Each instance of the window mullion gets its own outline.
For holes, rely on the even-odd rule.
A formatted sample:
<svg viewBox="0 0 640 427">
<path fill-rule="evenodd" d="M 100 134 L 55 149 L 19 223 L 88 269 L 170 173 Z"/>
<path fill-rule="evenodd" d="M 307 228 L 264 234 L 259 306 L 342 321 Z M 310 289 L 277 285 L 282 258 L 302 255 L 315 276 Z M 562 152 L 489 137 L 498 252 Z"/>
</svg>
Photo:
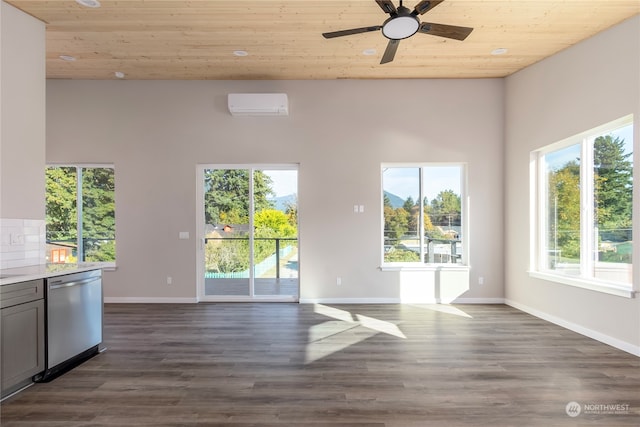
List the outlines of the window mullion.
<svg viewBox="0 0 640 427">
<path fill-rule="evenodd" d="M 538 166 L 537 171 L 540 182 L 538 195 L 539 207 L 537 214 L 541 224 L 537 230 L 538 248 L 538 256 L 536 260 L 536 268 L 542 270 L 549 270 L 549 262 L 548 257 L 550 256 L 549 245 L 547 234 L 547 230 L 549 230 L 549 223 L 547 214 L 548 208 L 548 200 L 549 182 L 546 170 L 545 158 L 543 154 L 539 153 L 537 158 L 538 162 Z"/>
<path fill-rule="evenodd" d="M 594 145 L 592 140 L 585 139 L 582 144 L 581 179 L 580 187 L 581 191 L 580 197 L 581 201 L 581 223 L 580 227 L 581 239 L 581 276 L 585 278 L 589 278 L 593 277 L 595 248 L 594 223 L 595 216 L 594 207 L 594 177 L 593 173 L 594 165 Z"/>
<path fill-rule="evenodd" d="M 423 264 L 425 261 L 425 240 L 424 217 L 424 189 L 423 180 L 424 176 L 423 171 L 422 166 L 419 170 L 419 213 L 418 217 L 419 225 L 418 229 L 419 231 L 420 259 Z"/>
<path fill-rule="evenodd" d="M 77 223 L 77 262 L 84 262 L 84 254 L 83 221 L 83 193 L 82 189 L 83 175 L 83 167 L 76 167 L 76 201 Z"/>
<path fill-rule="evenodd" d="M 252 167 L 248 169 L 249 179 L 249 230 L 248 236 L 249 238 L 249 278 L 250 282 L 249 291 L 249 295 L 252 299 L 255 295 L 255 258 L 254 260 L 255 252 L 255 238 L 254 215 L 254 181 L 255 169 Z"/>
</svg>

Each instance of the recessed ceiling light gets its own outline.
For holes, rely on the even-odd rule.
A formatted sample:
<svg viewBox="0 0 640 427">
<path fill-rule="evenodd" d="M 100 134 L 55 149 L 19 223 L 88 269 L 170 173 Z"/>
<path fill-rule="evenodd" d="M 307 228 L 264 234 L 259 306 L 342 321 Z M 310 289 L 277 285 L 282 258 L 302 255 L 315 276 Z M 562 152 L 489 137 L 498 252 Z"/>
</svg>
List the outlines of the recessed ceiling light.
<svg viewBox="0 0 640 427">
<path fill-rule="evenodd" d="M 376 54 L 376 49 L 370 48 L 371 49 L 366 49 L 362 51 L 362 54 L 366 56 L 371 56 Z"/>
<path fill-rule="evenodd" d="M 61 60 L 71 62 L 76 61 L 76 58 L 74 56 L 66 55 L 60 55 L 59 57 Z"/>
<path fill-rule="evenodd" d="M 235 50 L 234 52 L 233 50 L 233 55 L 240 57 L 248 56 L 248 52 L 243 50 Z"/>
<path fill-rule="evenodd" d="M 101 5 L 99 1 L 97 0 L 76 0 L 77 3 L 83 6 L 91 8 L 99 8 Z"/>
<path fill-rule="evenodd" d="M 125 73 L 124 73 L 120 71 L 117 71 L 114 73 L 116 78 L 123 79 L 125 77 Z"/>
<path fill-rule="evenodd" d="M 494 49 L 491 53 L 493 55 L 502 55 L 507 53 L 508 51 L 508 49 L 506 48 L 496 48 L 498 49 Z"/>
</svg>

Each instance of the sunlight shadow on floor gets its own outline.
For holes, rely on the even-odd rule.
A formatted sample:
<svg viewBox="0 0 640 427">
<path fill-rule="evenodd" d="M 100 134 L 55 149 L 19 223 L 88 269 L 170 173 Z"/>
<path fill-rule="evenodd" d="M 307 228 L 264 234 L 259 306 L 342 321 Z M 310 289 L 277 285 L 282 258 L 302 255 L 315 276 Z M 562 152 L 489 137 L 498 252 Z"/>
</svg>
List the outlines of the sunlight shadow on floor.
<svg viewBox="0 0 640 427">
<path fill-rule="evenodd" d="M 396 324 L 386 321 L 359 314 L 353 314 L 348 311 L 320 304 L 314 304 L 314 312 L 333 319 L 311 326 L 308 331 L 308 341 L 305 354 L 305 364 L 313 363 L 318 360 L 341 351 L 380 333 L 382 333 L 403 339 L 407 338 Z"/>
<path fill-rule="evenodd" d="M 367 328 L 383 333 L 405 339 L 407 338 L 397 325 L 390 322 L 385 321 L 362 315 L 356 313 L 356 317 L 357 317 L 361 325 Z"/>
<path fill-rule="evenodd" d="M 407 306 L 413 307 L 425 310 L 429 310 L 458 316 L 468 318 L 473 318 L 473 317 L 459 308 L 444 304 L 407 304 Z"/>
</svg>

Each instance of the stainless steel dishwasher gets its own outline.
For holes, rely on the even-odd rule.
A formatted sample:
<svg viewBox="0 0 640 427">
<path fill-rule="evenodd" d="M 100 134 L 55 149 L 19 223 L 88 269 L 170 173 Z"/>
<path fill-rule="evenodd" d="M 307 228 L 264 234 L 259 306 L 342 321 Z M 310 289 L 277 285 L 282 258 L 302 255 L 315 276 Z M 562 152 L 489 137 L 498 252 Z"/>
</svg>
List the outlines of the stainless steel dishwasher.
<svg viewBox="0 0 640 427">
<path fill-rule="evenodd" d="M 64 372 L 98 353 L 98 346 L 102 342 L 103 300 L 101 270 L 94 270 L 85 272 L 70 274 L 46 279 L 46 370 L 40 381 L 47 381 Z"/>
</svg>

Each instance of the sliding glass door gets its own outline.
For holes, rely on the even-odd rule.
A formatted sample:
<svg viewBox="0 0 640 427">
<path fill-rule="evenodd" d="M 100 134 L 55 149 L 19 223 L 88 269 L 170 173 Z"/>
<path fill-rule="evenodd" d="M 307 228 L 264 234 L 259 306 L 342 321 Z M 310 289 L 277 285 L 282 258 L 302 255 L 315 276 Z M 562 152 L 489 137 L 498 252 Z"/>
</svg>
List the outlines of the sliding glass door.
<svg viewBox="0 0 640 427">
<path fill-rule="evenodd" d="M 225 166 L 203 166 L 198 169 L 202 205 L 199 214 L 201 240 L 199 258 L 199 300 L 279 300 L 286 301 L 297 300 L 299 283 L 298 264 L 297 165 L 263 166 Z"/>
</svg>

